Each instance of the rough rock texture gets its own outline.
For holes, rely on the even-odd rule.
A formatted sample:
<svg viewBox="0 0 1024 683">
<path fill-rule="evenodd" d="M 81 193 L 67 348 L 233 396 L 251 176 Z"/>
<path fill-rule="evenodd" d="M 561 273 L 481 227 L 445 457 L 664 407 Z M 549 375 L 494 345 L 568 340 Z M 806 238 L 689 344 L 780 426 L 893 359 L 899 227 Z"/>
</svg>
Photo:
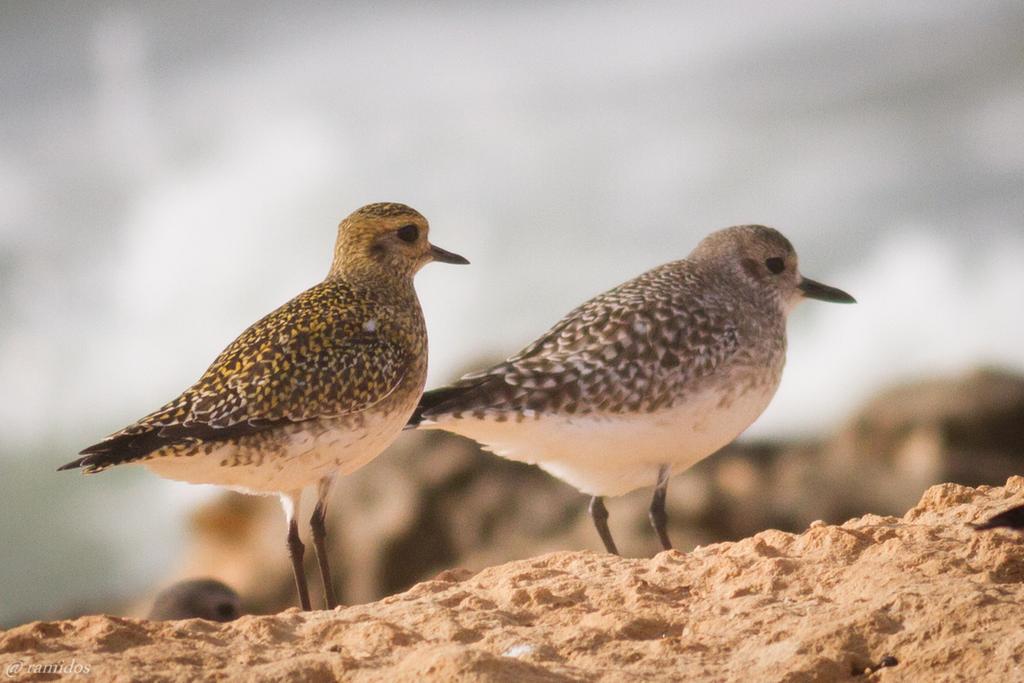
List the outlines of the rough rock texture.
<svg viewBox="0 0 1024 683">
<path fill-rule="evenodd" d="M 983 370 L 956 377 L 924 381 L 891 388 L 865 404 L 829 441 L 785 444 L 734 444 L 671 481 L 669 489 L 670 534 L 678 548 L 742 538 L 768 527 L 796 532 L 817 519 L 835 523 L 865 513 L 900 514 L 915 502 L 929 485 L 947 481 L 974 485 L 999 483 L 1024 470 L 1024 376 Z M 346 604 L 369 602 L 397 592 L 455 565 L 475 569 L 562 549 L 603 549 L 586 512 L 587 498 L 536 468 L 482 453 L 471 441 L 436 432 L 406 435 L 386 454 L 336 485 L 328 510 L 336 591 Z M 284 520 L 277 500 L 227 494 L 195 514 L 191 547 L 166 581 L 212 576 L 237 589 L 250 613 L 276 612 L 295 603 L 292 572 L 284 546 Z M 650 490 L 608 500 L 611 528 L 625 556 L 650 556 L 661 549 L 647 519 Z M 309 552 L 307 568 L 315 601 L 320 597 L 314 556 Z M 143 599 L 134 615 L 145 615 L 152 598 Z"/>
<path fill-rule="evenodd" d="M 102 680 L 194 680 L 200 678 L 260 678 L 270 680 L 514 681 L 627 680 L 724 680 L 821 681 L 867 676 L 869 680 L 1006 681 L 1024 678 L 1024 634 L 1020 617 L 1024 596 L 1024 538 L 1014 531 L 976 532 L 965 525 L 1024 501 L 1024 478 L 1014 477 L 1003 487 L 973 489 L 948 483 L 928 489 L 920 503 L 901 518 L 868 515 L 836 527 L 817 522 L 799 536 L 770 529 L 738 542 L 701 547 L 688 554 L 670 551 L 649 559 L 626 559 L 589 552 L 560 552 L 489 568 L 476 574 L 454 569 L 402 593 L 368 605 L 304 614 L 291 610 L 276 616 L 249 616 L 224 625 L 196 620 L 158 623 L 103 616 L 60 622 L 35 622 L 0 634 L 0 663 L 4 668 L 74 661 Z"/>
</svg>

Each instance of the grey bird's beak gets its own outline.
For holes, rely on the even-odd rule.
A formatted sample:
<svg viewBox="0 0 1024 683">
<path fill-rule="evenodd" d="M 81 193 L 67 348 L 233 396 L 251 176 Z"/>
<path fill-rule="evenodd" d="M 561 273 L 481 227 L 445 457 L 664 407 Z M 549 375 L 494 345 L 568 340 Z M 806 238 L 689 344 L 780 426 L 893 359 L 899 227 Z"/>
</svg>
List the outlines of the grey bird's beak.
<svg viewBox="0 0 1024 683">
<path fill-rule="evenodd" d="M 471 263 L 467 259 L 457 254 L 448 251 L 432 244 L 430 252 L 434 261 L 443 263 L 463 265 Z"/>
<path fill-rule="evenodd" d="M 807 278 L 802 278 L 798 286 L 804 297 L 815 299 L 827 302 L 849 304 L 856 303 L 854 297 L 841 290 Z"/>
</svg>

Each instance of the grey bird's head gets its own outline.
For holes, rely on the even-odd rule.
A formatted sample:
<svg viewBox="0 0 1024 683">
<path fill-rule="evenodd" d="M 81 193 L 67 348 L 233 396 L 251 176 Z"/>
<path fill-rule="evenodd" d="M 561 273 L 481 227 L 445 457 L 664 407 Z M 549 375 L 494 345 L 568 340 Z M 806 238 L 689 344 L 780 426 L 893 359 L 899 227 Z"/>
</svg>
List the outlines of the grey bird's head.
<svg viewBox="0 0 1024 683">
<path fill-rule="evenodd" d="M 160 621 L 196 618 L 219 622 L 231 621 L 241 616 L 241 606 L 238 594 L 222 582 L 212 579 L 199 579 L 179 582 L 158 593 L 147 619 Z"/>
<path fill-rule="evenodd" d="M 689 259 L 743 282 L 777 301 L 783 313 L 787 314 L 803 299 L 808 298 L 835 303 L 856 303 L 855 299 L 844 291 L 804 277 L 799 272 L 797 255 L 790 241 L 776 229 L 760 225 L 742 225 L 716 231 L 702 240 L 690 255 Z"/>
<path fill-rule="evenodd" d="M 454 264 L 469 264 L 468 259 L 433 245 L 428 241 L 429 225 L 425 217 L 415 210 L 403 204 L 395 203 L 376 203 L 361 207 L 340 222 L 330 275 L 360 274 L 406 277 L 410 278 L 425 265 L 433 261 Z"/>
</svg>

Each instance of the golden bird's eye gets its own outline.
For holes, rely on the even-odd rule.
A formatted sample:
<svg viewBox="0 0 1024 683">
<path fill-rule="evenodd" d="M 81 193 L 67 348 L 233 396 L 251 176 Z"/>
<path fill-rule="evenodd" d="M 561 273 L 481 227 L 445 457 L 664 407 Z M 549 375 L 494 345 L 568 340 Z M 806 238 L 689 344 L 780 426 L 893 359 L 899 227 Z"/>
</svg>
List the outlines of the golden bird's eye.
<svg viewBox="0 0 1024 683">
<path fill-rule="evenodd" d="M 397 230 L 396 235 L 397 233 L 398 238 L 407 243 L 413 243 L 418 239 L 419 233 L 419 227 L 413 224 L 409 224 L 404 226 Z"/>
</svg>

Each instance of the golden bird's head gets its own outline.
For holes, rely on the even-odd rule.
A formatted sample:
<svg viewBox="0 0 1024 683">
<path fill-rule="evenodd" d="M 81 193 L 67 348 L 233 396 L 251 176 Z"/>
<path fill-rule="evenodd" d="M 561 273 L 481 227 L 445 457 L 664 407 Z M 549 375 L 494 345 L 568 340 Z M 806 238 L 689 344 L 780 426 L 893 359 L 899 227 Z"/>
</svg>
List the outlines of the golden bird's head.
<svg viewBox="0 0 1024 683">
<path fill-rule="evenodd" d="M 468 264 L 468 259 L 431 244 L 428 239 L 429 225 L 425 217 L 415 210 L 403 204 L 395 203 L 376 203 L 364 206 L 350 214 L 340 224 L 329 277 L 362 274 L 372 276 L 412 277 L 425 265 L 433 261 L 455 264 Z"/>
</svg>

